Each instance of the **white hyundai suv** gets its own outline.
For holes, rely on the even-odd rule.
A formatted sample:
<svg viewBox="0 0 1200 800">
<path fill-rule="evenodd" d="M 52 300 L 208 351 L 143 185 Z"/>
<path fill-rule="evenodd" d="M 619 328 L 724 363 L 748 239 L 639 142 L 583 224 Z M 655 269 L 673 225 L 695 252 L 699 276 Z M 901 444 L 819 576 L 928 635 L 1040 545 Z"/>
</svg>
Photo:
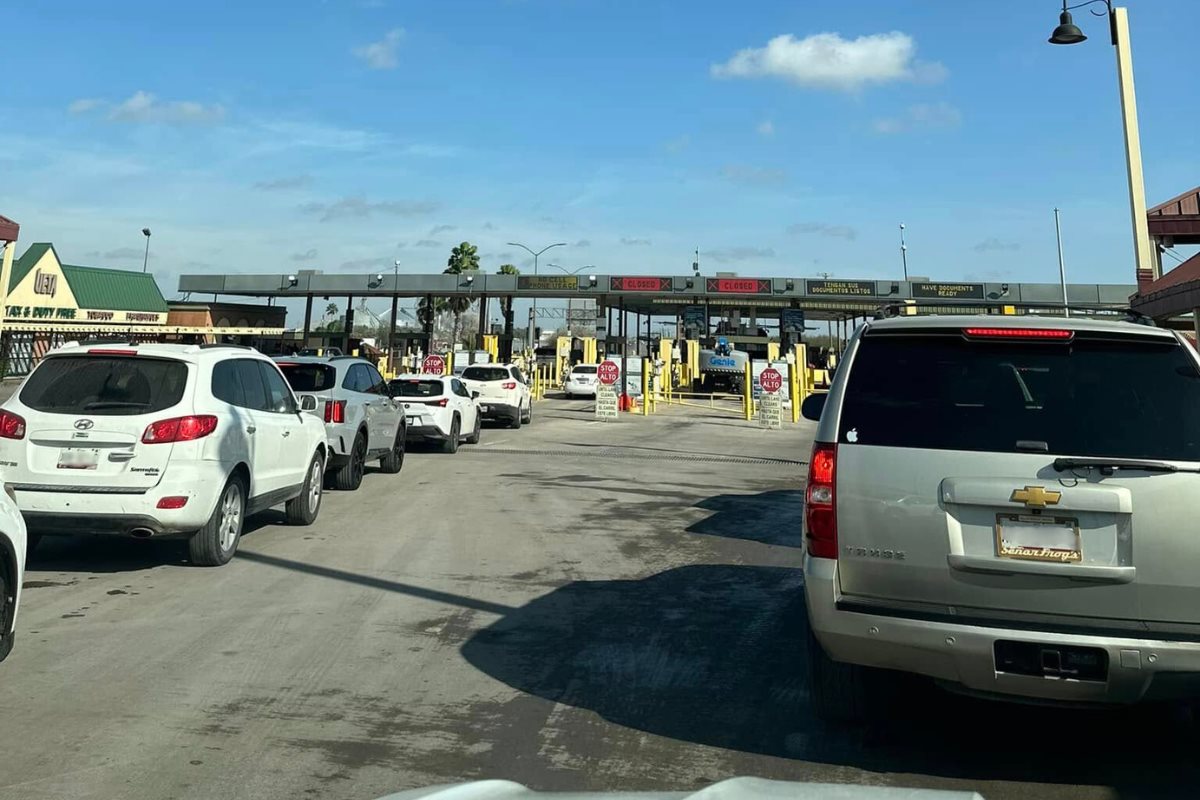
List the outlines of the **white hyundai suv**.
<svg viewBox="0 0 1200 800">
<path fill-rule="evenodd" d="M 272 360 L 250 348 L 222 345 L 73 343 L 49 353 L 0 410 L 0 468 L 30 531 L 30 551 L 43 534 L 103 534 L 142 537 L 187 537 L 192 564 L 214 566 L 228 562 L 236 552 L 245 516 L 285 502 L 289 523 L 311 525 L 319 511 L 326 453 L 325 429 L 319 419 L 302 413 L 294 395 Z"/>
</svg>

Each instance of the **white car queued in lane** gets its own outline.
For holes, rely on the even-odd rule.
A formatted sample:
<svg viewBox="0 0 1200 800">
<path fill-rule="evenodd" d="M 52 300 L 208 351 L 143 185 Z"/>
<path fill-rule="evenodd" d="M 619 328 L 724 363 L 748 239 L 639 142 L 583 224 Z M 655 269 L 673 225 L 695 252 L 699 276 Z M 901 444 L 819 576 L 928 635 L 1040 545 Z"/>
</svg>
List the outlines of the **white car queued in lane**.
<svg viewBox="0 0 1200 800">
<path fill-rule="evenodd" d="M 463 373 L 462 379 L 469 392 L 478 393 L 480 410 L 485 420 L 503 420 L 512 428 L 519 428 L 524 424 L 532 423 L 532 396 L 527 381 L 520 368 L 511 364 L 470 365 Z"/>
<path fill-rule="evenodd" d="M 584 397 L 595 398 L 597 391 L 597 364 L 576 364 L 569 371 L 564 381 L 563 390 L 566 398 Z"/>
<path fill-rule="evenodd" d="M 26 525 L 15 502 L 7 493 L 0 494 L 0 661 L 4 660 L 13 649 L 15 638 L 15 626 L 22 588 L 27 545 Z"/>
<path fill-rule="evenodd" d="M 191 563 L 214 567 L 228 562 L 236 552 L 245 516 L 284 503 L 291 524 L 310 525 L 319 513 L 326 451 L 325 430 L 320 421 L 302 412 L 292 391 L 272 360 L 249 348 L 224 345 L 73 343 L 49 353 L 0 410 L 0 465 L 30 532 L 30 551 L 42 534 L 108 534 L 143 538 L 187 537 Z"/>
<path fill-rule="evenodd" d="M 478 395 L 469 391 L 463 381 L 454 376 L 411 374 L 392 379 L 388 384 L 393 397 L 403 405 L 407 419 L 407 435 L 410 440 L 439 440 L 445 453 L 456 453 L 460 443 L 477 444 L 480 439 L 483 415 L 477 402 Z M 465 437 L 463 431 L 470 431 Z"/>
</svg>

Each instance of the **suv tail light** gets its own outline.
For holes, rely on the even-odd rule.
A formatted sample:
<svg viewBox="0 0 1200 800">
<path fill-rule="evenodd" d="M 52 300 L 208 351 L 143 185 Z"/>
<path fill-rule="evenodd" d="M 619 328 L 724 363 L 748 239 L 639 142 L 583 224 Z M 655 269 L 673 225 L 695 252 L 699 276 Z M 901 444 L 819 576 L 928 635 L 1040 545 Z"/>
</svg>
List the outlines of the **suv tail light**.
<svg viewBox="0 0 1200 800">
<path fill-rule="evenodd" d="M 516 389 L 517 385 L 516 381 L 510 381 L 502 383 L 502 388 L 505 390 L 511 390 Z"/>
<path fill-rule="evenodd" d="M 0 438 L 13 439 L 19 440 L 25 438 L 26 428 L 26 422 L 24 418 L 10 411 L 4 410 L 0 410 Z"/>
<path fill-rule="evenodd" d="M 813 449 L 809 466 L 805 508 L 805 523 L 808 553 L 814 557 L 836 559 L 838 552 L 835 487 L 836 481 L 836 444 L 816 443 Z"/>
<path fill-rule="evenodd" d="M 337 401 L 325 401 L 324 412 L 324 421 L 327 423 L 341 423 L 345 422 L 345 414 L 346 400 L 339 400 Z"/>
<path fill-rule="evenodd" d="M 1072 339 L 1074 335 L 1073 330 L 1057 329 L 1029 328 L 967 328 L 963 331 L 966 336 L 973 338 L 1015 339 L 1034 340 L 1067 341 Z"/>
<path fill-rule="evenodd" d="M 218 417 L 211 415 L 191 415 L 153 422 L 147 426 L 141 440 L 145 444 L 165 443 L 196 440 L 210 435 L 217 427 Z"/>
</svg>

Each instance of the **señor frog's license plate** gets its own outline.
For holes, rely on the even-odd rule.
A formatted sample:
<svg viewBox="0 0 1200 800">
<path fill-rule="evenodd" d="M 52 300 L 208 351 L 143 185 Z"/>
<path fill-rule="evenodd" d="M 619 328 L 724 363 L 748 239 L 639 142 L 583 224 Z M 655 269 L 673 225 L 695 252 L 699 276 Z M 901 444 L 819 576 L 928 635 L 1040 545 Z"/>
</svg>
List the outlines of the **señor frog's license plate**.
<svg viewBox="0 0 1200 800">
<path fill-rule="evenodd" d="M 1013 514 L 998 514 L 996 525 L 996 544 L 998 556 L 1008 558 L 1069 563 L 1081 561 L 1082 555 L 1078 521 L 1074 518 Z"/>
<path fill-rule="evenodd" d="M 99 451 L 94 449 L 81 449 L 72 448 L 63 449 L 60 453 L 57 465 L 57 469 L 95 469 L 98 464 Z"/>
</svg>

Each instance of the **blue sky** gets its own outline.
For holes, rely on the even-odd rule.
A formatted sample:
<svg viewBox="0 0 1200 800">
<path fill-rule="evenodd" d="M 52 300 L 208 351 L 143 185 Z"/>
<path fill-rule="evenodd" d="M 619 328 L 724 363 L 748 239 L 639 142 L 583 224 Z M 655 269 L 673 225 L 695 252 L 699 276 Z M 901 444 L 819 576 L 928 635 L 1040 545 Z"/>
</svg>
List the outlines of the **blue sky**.
<svg viewBox="0 0 1200 800">
<path fill-rule="evenodd" d="M 376 271 L 400 259 L 404 272 L 440 271 L 454 242 L 478 243 L 489 271 L 508 260 L 526 268 L 526 254 L 504 243 L 570 243 L 542 260 L 614 273 L 682 273 L 699 247 L 703 270 L 767 276 L 898 277 L 898 223 L 906 223 L 911 273 L 942 280 L 1057 280 L 1052 207 L 1061 207 L 1071 281 L 1132 283 L 1132 254 L 1114 56 L 1103 20 L 1075 12 L 1090 41 L 1070 48 L 1045 44 L 1059 12 L 1054 0 L 873 1 L 496 0 L 152 3 L 11 3 L 6 11 L 6 77 L 0 104 L 0 212 L 22 223 L 22 244 L 51 240 L 68 263 L 139 268 L 143 225 L 153 228 L 151 266 L 170 297 L 182 272 Z M 1200 2 L 1129 0 L 1149 203 L 1154 204 L 1200 183 L 1199 110 L 1186 75 L 1193 70 Z"/>
</svg>

